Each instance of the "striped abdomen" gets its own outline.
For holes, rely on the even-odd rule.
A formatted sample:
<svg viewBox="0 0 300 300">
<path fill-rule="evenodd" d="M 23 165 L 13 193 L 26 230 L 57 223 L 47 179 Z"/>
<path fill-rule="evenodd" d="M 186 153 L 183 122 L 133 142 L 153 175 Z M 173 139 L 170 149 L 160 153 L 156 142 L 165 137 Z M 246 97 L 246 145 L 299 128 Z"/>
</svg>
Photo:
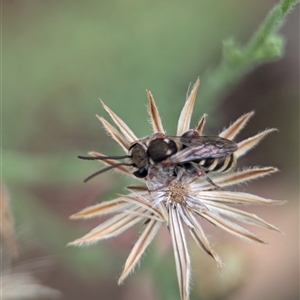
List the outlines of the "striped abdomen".
<svg viewBox="0 0 300 300">
<path fill-rule="evenodd" d="M 229 171 L 235 166 L 236 162 L 236 158 L 234 154 L 232 153 L 231 155 L 223 156 L 225 157 L 215 158 L 209 158 L 203 159 L 199 162 L 198 163 L 204 170 L 206 173 L 213 172 L 227 172 Z"/>
</svg>

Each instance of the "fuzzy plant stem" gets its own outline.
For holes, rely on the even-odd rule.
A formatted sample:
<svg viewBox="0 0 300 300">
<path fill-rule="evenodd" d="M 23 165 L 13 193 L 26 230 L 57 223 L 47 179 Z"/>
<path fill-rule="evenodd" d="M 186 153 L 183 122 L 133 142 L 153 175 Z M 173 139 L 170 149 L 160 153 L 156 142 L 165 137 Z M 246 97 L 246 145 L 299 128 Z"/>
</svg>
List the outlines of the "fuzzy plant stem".
<svg viewBox="0 0 300 300">
<path fill-rule="evenodd" d="M 270 11 L 263 22 L 246 45 L 242 47 L 237 44 L 233 39 L 228 39 L 223 42 L 223 57 L 218 67 L 213 70 L 207 70 L 204 76 L 202 90 L 200 91 L 202 103 L 211 103 L 212 99 L 218 98 L 224 90 L 236 83 L 242 78 L 242 75 L 247 73 L 253 69 L 258 65 L 273 60 L 278 59 L 283 56 L 285 41 L 283 37 L 277 35 L 277 32 L 284 22 L 286 16 L 299 1 L 300 0 L 282 0 Z"/>
</svg>

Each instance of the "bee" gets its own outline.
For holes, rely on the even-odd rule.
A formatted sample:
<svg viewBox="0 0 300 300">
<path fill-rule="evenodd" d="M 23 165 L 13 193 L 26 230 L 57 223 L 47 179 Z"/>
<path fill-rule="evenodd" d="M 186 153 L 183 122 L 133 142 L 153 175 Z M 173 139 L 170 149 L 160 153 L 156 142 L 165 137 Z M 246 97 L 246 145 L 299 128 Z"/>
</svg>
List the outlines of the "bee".
<svg viewBox="0 0 300 300">
<path fill-rule="evenodd" d="M 162 134 L 155 134 L 132 144 L 128 151 L 128 155 L 120 156 L 107 156 L 89 157 L 79 156 L 77 158 L 91 160 L 120 159 L 129 159 L 129 162 L 121 162 L 104 168 L 94 173 L 85 179 L 85 182 L 97 175 L 121 165 L 135 167 L 137 170 L 132 173 L 138 178 L 146 178 L 149 174 L 151 167 L 161 168 L 162 171 L 171 170 L 176 175 L 176 168 L 183 168 L 188 174 L 199 176 L 204 176 L 207 181 L 216 186 L 207 175 L 211 172 L 229 172 L 236 164 L 236 157 L 234 153 L 238 147 L 235 142 L 218 136 L 207 136 L 201 135 L 195 130 L 189 130 L 181 136 L 166 136 Z"/>
</svg>

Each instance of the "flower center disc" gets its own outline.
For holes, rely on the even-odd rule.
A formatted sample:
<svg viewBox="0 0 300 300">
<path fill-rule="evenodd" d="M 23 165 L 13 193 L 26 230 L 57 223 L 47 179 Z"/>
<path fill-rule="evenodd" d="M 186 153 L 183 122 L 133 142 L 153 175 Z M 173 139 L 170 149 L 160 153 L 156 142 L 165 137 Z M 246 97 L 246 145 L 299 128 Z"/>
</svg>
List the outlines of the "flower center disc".
<svg viewBox="0 0 300 300">
<path fill-rule="evenodd" d="M 170 184 L 168 188 L 167 195 L 171 202 L 171 203 L 182 204 L 184 203 L 186 198 L 188 195 L 187 189 L 186 188 L 181 182 L 177 181 L 175 181 Z"/>
</svg>

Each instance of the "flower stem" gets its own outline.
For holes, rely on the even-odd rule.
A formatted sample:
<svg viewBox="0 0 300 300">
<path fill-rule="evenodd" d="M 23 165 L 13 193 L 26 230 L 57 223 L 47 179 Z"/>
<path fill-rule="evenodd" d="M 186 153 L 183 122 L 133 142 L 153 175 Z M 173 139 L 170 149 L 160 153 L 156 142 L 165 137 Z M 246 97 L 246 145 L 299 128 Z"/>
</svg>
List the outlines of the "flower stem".
<svg viewBox="0 0 300 300">
<path fill-rule="evenodd" d="M 212 99 L 216 99 L 227 88 L 238 82 L 242 77 L 242 76 L 250 71 L 260 64 L 282 57 L 284 51 L 285 39 L 277 34 L 277 32 L 282 25 L 288 12 L 300 1 L 298 0 L 281 0 L 268 14 L 263 22 L 258 29 L 253 35 L 247 44 L 243 47 L 239 46 L 233 39 L 228 39 L 223 42 L 223 57 L 218 67 L 213 70 L 208 70 L 205 75 L 206 79 L 201 82 L 207 83 L 202 85 L 201 96 L 202 103 L 211 103 Z"/>
</svg>

